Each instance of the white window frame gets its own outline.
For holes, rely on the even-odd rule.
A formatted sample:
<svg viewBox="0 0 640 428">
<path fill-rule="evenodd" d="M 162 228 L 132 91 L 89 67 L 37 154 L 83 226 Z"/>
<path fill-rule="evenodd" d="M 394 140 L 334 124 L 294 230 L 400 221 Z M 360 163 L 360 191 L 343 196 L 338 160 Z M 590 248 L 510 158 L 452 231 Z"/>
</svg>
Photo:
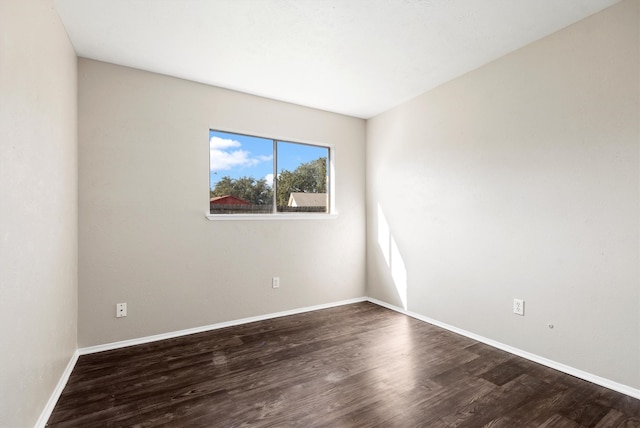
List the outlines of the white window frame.
<svg viewBox="0 0 640 428">
<path fill-rule="evenodd" d="M 325 213 L 280 212 L 278 212 L 275 204 L 273 213 L 243 214 L 211 214 L 209 204 L 210 197 L 207 198 L 208 209 L 205 215 L 208 220 L 217 221 L 276 220 L 332 220 L 338 217 L 335 200 L 335 146 L 332 144 L 306 141 L 295 138 L 277 137 L 267 137 L 256 135 L 250 132 L 230 130 L 216 127 L 211 127 L 208 131 L 215 131 L 241 135 L 271 140 L 274 142 L 274 179 L 277 172 L 277 152 L 275 148 L 277 142 L 309 145 L 328 149 L 329 176 L 328 178 L 329 200 L 329 211 Z M 209 182 L 207 186 L 210 191 L 210 174 L 207 174 Z"/>
</svg>

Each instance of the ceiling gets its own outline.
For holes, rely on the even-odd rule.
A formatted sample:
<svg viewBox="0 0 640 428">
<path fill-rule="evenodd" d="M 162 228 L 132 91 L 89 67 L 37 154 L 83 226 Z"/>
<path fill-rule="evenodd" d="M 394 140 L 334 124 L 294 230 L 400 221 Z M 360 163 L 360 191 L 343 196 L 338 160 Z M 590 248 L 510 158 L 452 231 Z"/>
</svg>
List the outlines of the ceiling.
<svg viewBox="0 0 640 428">
<path fill-rule="evenodd" d="M 54 0 L 61 19 L 79 56 L 150 71 L 311 107 L 363 118 L 369 118 L 508 53 L 582 19 L 615 3 L 620 0 Z"/>
</svg>

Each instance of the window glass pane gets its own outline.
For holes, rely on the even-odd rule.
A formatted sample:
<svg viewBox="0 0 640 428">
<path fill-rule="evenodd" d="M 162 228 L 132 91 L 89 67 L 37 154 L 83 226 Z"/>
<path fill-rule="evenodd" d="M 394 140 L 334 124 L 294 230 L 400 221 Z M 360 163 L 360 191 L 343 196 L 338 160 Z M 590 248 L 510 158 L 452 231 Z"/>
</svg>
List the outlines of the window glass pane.
<svg viewBox="0 0 640 428">
<path fill-rule="evenodd" d="M 273 140 L 261 138 L 228 133 L 211 130 L 210 137 L 210 214 L 236 214 L 269 213 L 273 212 Z"/>
<path fill-rule="evenodd" d="M 278 212 L 317 212 L 324 213 L 329 212 L 328 184 L 329 168 L 329 148 L 296 143 L 277 141 L 277 165 L 278 177 L 276 185 L 277 208 Z"/>
</svg>

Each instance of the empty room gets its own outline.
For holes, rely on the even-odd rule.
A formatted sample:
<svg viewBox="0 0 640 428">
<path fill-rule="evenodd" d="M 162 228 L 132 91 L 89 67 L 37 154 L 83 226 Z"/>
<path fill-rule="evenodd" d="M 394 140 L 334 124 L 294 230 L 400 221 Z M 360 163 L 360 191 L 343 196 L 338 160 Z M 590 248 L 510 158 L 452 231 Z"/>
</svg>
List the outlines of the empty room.
<svg viewBox="0 0 640 428">
<path fill-rule="evenodd" d="M 640 0 L 0 0 L 0 427 L 640 427 Z"/>
</svg>

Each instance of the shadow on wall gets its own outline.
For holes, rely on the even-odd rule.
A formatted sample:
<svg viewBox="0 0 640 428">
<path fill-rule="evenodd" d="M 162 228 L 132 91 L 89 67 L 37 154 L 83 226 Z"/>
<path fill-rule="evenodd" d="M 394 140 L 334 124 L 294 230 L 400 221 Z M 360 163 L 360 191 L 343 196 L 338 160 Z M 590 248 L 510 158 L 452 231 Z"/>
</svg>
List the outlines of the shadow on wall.
<svg viewBox="0 0 640 428">
<path fill-rule="evenodd" d="M 382 252 L 391 276 L 394 285 L 402 304 L 402 306 L 406 311 L 408 307 L 407 280 L 407 274 L 406 267 L 395 240 L 390 230 L 388 223 L 380 205 L 378 203 L 377 211 L 378 233 L 378 244 Z"/>
</svg>

